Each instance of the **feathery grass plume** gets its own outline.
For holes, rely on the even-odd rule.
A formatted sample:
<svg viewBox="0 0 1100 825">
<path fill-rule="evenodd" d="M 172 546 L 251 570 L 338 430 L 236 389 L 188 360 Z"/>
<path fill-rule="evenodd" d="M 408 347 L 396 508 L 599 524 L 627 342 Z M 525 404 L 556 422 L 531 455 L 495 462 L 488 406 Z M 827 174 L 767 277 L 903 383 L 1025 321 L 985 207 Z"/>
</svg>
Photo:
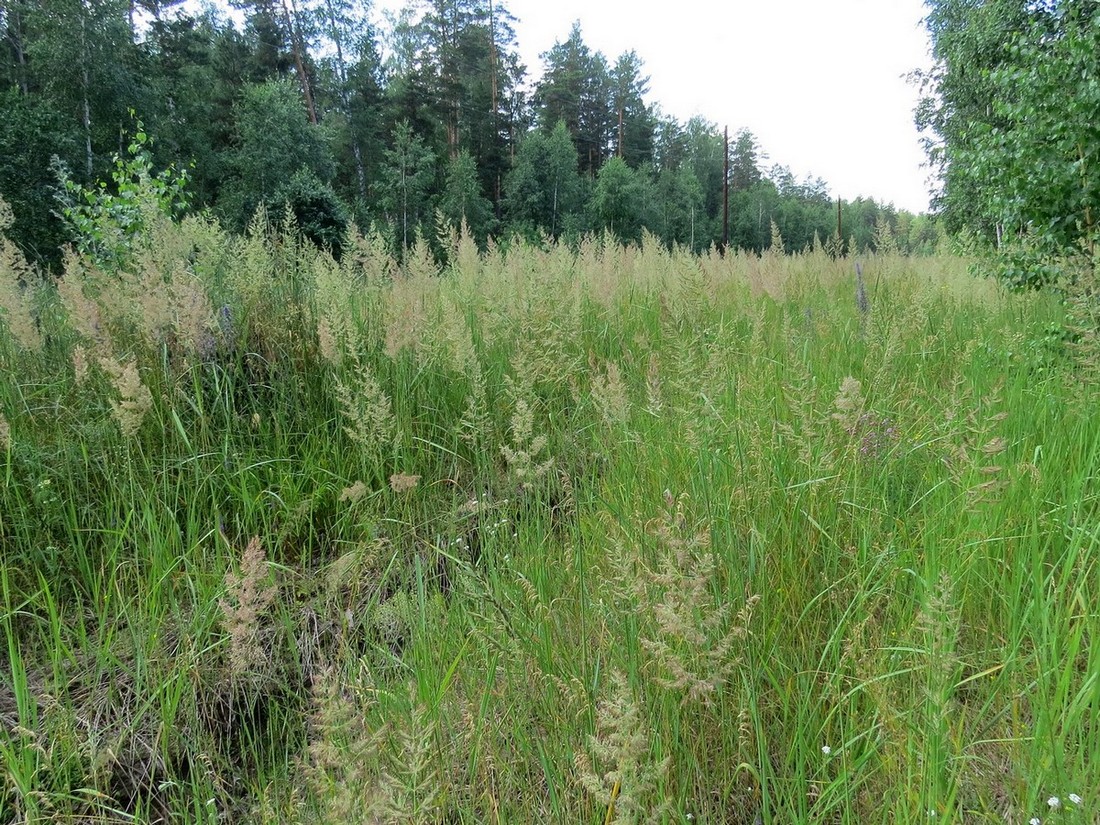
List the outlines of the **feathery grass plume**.
<svg viewBox="0 0 1100 825">
<path fill-rule="evenodd" d="M 74 346 L 71 357 L 74 374 L 74 380 L 78 386 L 83 385 L 87 379 L 89 367 L 87 353 L 82 345 L 78 344 Z"/>
<path fill-rule="evenodd" d="M 851 435 L 855 433 L 864 408 L 864 401 L 861 382 L 850 375 L 843 379 L 839 392 L 833 402 L 835 411 L 832 415 L 833 419 L 838 422 L 845 432 Z"/>
<path fill-rule="evenodd" d="M 522 490 L 530 489 L 548 473 L 554 462 L 553 456 L 540 459 L 540 455 L 548 448 L 548 438 L 545 434 L 534 435 L 534 414 L 528 399 L 534 396 L 531 377 L 520 372 L 518 378 L 514 379 L 510 376 L 505 376 L 506 391 L 512 402 L 513 412 L 510 424 L 511 444 L 501 445 L 501 451 L 506 460 L 511 478 Z"/>
<path fill-rule="evenodd" d="M 172 311 L 171 322 L 172 342 L 179 355 L 185 358 L 197 357 L 205 360 L 213 355 L 216 342 L 213 332 L 215 328 L 214 309 L 208 294 L 199 279 L 180 264 L 173 276 L 169 290 Z"/>
<path fill-rule="evenodd" d="M 117 398 L 112 407 L 112 412 L 124 437 L 131 438 L 137 434 L 147 413 L 152 409 L 153 399 L 149 389 L 142 383 L 136 361 L 131 361 L 124 365 L 109 356 L 101 356 L 98 362 L 101 368 L 110 380 Z"/>
<path fill-rule="evenodd" d="M 353 314 L 357 306 L 368 309 L 372 303 L 370 299 L 377 290 L 375 285 L 367 285 L 356 269 L 339 265 L 328 256 L 317 255 L 308 264 L 313 274 L 316 324 L 319 350 L 323 358 L 334 367 L 339 367 L 343 362 L 345 353 L 356 341 L 363 349 L 372 350 L 376 341 L 369 340 L 371 324 L 367 324 L 367 337 L 361 338 Z"/>
<path fill-rule="evenodd" d="M 589 358 L 591 380 L 590 395 L 606 427 L 613 431 L 623 427 L 629 420 L 632 408 L 627 387 L 618 363 L 614 361 L 608 361 L 601 367 L 597 364 L 594 352 Z"/>
<path fill-rule="evenodd" d="M 776 430 L 792 443 L 798 445 L 799 460 L 808 467 L 815 466 L 819 461 L 816 448 L 819 443 L 819 400 L 818 385 L 806 362 L 799 358 L 794 358 L 790 368 L 793 378 L 783 381 L 781 389 L 796 423 L 785 421 L 777 421 Z"/>
<path fill-rule="evenodd" d="M 308 760 L 304 769 L 314 800 L 320 805 L 320 822 L 372 825 L 379 821 L 375 809 L 379 802 L 379 782 L 381 753 L 388 730 L 384 725 L 372 731 L 367 721 L 374 713 L 376 702 L 374 689 L 359 687 L 352 696 L 342 688 L 340 675 L 333 667 L 322 667 L 314 678 L 311 688 L 312 708 L 310 719 L 312 729 L 308 747 Z"/>
<path fill-rule="evenodd" d="M 470 365 L 470 371 L 468 375 L 469 388 L 466 401 L 466 406 L 458 425 L 459 436 L 467 443 L 476 448 L 492 442 L 495 429 L 488 405 L 486 381 L 479 362 L 475 359 Z"/>
<path fill-rule="evenodd" d="M 389 481 L 389 485 L 394 492 L 400 494 L 416 488 L 421 478 L 421 475 L 413 475 L 402 473 L 397 473 L 390 476 Z"/>
<path fill-rule="evenodd" d="M 382 311 L 384 330 L 384 352 L 392 359 L 396 359 L 406 348 L 416 353 L 422 345 L 428 328 L 427 307 L 428 297 L 438 286 L 437 281 L 425 274 L 417 275 L 418 269 L 413 269 L 406 275 L 395 280 L 390 290 L 386 293 Z"/>
<path fill-rule="evenodd" d="M 247 545 L 241 559 L 239 574 L 228 570 L 225 576 L 225 598 L 219 600 L 223 624 L 230 641 L 229 661 L 231 674 L 236 678 L 253 676 L 261 672 L 269 657 L 266 646 L 267 630 L 264 625 L 266 614 L 275 599 L 276 591 L 274 587 L 265 587 L 269 574 L 266 555 L 259 537 L 255 535 Z"/>
<path fill-rule="evenodd" d="M 321 317 L 318 322 L 318 327 L 317 331 L 319 348 L 322 357 L 334 367 L 339 367 L 342 361 L 343 353 L 337 342 L 337 337 L 333 330 L 332 324 L 328 318 Z"/>
<path fill-rule="evenodd" d="M 155 347 L 163 342 L 172 328 L 174 313 L 170 265 L 147 251 L 137 257 L 133 266 L 121 271 L 115 280 L 105 286 L 107 297 L 104 306 L 115 320 L 125 319 L 134 325 L 146 342 Z"/>
<path fill-rule="evenodd" d="M 962 420 L 955 420 L 952 409 L 966 399 L 965 395 L 956 398 L 945 419 L 948 425 L 954 424 L 956 442 L 946 457 L 945 462 L 955 483 L 966 491 L 967 498 L 972 506 L 991 501 L 1007 483 L 1000 457 L 1007 449 L 1007 440 L 995 433 L 997 426 L 1009 416 L 1005 411 L 983 415 L 983 410 L 970 408 Z M 980 405 L 987 409 L 999 406 L 1001 389 L 998 387 L 986 394 Z"/>
<path fill-rule="evenodd" d="M 875 221 L 873 244 L 877 256 L 896 256 L 898 252 L 898 244 L 892 227 L 884 215 L 880 212 Z"/>
<path fill-rule="evenodd" d="M 0 450 L 9 450 L 12 444 L 10 424 L 4 415 L 0 412 Z"/>
<path fill-rule="evenodd" d="M 365 236 L 356 225 L 352 225 L 349 229 L 342 259 L 342 263 L 349 267 L 352 276 L 361 280 L 364 285 L 371 289 L 375 289 L 393 282 L 397 276 L 398 266 L 390 251 L 389 240 L 376 228 L 372 228 Z"/>
<path fill-rule="evenodd" d="M 370 366 L 360 352 L 354 351 L 350 354 L 351 374 L 348 381 L 339 378 L 336 383 L 336 394 L 347 422 L 344 428 L 349 437 L 369 454 L 379 456 L 395 444 L 398 432 L 390 398 L 384 391 Z"/>
<path fill-rule="evenodd" d="M 923 808 L 955 795 L 950 786 L 957 781 L 957 772 L 951 770 L 951 766 L 960 764 L 962 744 L 959 732 L 952 730 L 957 709 L 954 694 L 960 664 L 956 652 L 960 621 L 959 613 L 955 605 L 950 575 L 944 570 L 914 622 L 915 646 L 922 654 L 923 685 L 918 680 L 920 695 L 914 697 L 913 705 L 919 709 L 919 724 L 913 731 L 917 741 L 913 743 L 926 769 L 923 773 L 925 783 Z"/>
<path fill-rule="evenodd" d="M 770 241 L 769 252 L 776 254 L 781 256 L 785 254 L 785 248 L 783 239 L 777 224 L 774 219 L 771 222 L 771 237 Z"/>
<path fill-rule="evenodd" d="M 63 252 L 63 274 L 57 285 L 58 293 L 70 324 L 83 340 L 90 343 L 97 349 L 105 352 L 110 350 L 110 343 L 108 333 L 99 304 L 96 300 L 88 296 L 88 288 L 102 275 L 92 265 L 69 247 Z"/>
<path fill-rule="evenodd" d="M 446 299 L 442 301 L 442 313 L 439 324 L 436 328 L 433 344 L 439 350 L 438 357 L 453 372 L 458 375 L 470 375 L 474 369 L 479 369 L 477 354 L 466 314 L 454 300 Z"/>
<path fill-rule="evenodd" d="M 481 273 L 481 256 L 475 239 L 472 235 L 464 217 L 460 222 L 455 238 L 451 245 L 449 252 L 450 270 L 464 277 L 471 278 L 478 278 Z"/>
<path fill-rule="evenodd" d="M 0 196 L 0 316 L 4 321 L 14 341 L 21 349 L 32 352 L 40 352 L 43 342 L 27 293 L 33 282 L 33 269 L 16 245 L 7 239 L 5 233 L 15 221 L 9 204 Z"/>
<path fill-rule="evenodd" d="M 653 761 L 651 744 L 652 734 L 645 723 L 641 708 L 625 676 L 620 671 L 612 671 L 610 695 L 598 702 L 596 716 L 596 734 L 588 736 L 588 749 L 577 748 L 574 759 L 578 782 L 605 810 L 604 823 L 663 823 L 672 811 L 672 800 L 665 792 L 671 756 L 659 761 Z"/>
<path fill-rule="evenodd" d="M 707 530 L 688 527 L 685 511 L 686 495 L 674 499 L 667 491 L 665 513 L 647 525 L 647 531 L 656 541 L 656 565 L 651 570 L 640 559 L 622 569 L 639 571 L 633 586 L 641 614 L 651 618 L 651 623 L 639 631 L 640 641 L 658 672 L 655 682 L 663 688 L 681 694 L 683 703 L 698 702 L 709 706 L 716 690 L 728 680 L 741 662 L 734 652 L 735 642 L 748 638 L 751 616 L 759 596 L 749 597 L 736 616 L 732 616 L 732 603 L 715 597 L 716 563 Z"/>
<path fill-rule="evenodd" d="M 378 814 L 382 823 L 417 825 L 440 822 L 442 813 L 440 798 L 441 783 L 438 769 L 433 759 L 437 752 L 435 745 L 438 721 L 431 709 L 413 695 L 413 715 L 396 730 L 400 747 L 389 758 L 380 780 Z M 414 681 L 410 687 L 410 694 L 415 694 L 416 686 Z"/>
<path fill-rule="evenodd" d="M 367 486 L 363 481 L 359 480 L 350 486 L 343 489 L 338 499 L 340 503 L 349 502 L 347 503 L 354 504 L 362 500 L 369 491 Z"/>
</svg>

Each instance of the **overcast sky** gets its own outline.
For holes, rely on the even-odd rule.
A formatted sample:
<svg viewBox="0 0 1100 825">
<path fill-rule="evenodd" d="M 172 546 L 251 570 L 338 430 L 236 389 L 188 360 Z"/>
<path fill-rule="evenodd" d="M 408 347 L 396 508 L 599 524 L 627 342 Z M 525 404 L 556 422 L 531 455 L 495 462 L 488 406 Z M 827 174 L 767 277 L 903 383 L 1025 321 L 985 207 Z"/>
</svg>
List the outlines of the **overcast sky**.
<svg viewBox="0 0 1100 825">
<path fill-rule="evenodd" d="M 586 45 L 605 54 L 611 63 L 622 52 L 635 49 L 651 79 L 650 102 L 683 121 L 696 114 L 732 131 L 745 126 L 756 134 L 772 162 L 788 165 L 799 178 L 811 173 L 827 180 L 835 196 L 872 196 L 915 212 L 928 207 L 928 176 L 912 115 L 918 92 L 904 78 L 911 70 L 929 65 L 927 38 L 920 24 L 923 13 L 922 0 L 678 0 L 668 3 L 615 0 L 503 0 L 506 7 L 519 19 L 516 38 L 533 83 L 544 70 L 539 55 L 567 38 L 573 21 L 580 21 Z M 399 8 L 403 0 L 376 0 L 376 9 Z"/>
</svg>

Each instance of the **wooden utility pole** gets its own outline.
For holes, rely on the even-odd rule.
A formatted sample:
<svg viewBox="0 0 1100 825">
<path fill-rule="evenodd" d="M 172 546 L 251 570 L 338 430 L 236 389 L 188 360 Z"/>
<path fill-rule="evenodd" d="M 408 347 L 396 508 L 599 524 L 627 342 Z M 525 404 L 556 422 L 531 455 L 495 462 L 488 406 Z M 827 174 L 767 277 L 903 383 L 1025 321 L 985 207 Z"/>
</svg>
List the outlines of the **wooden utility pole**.
<svg viewBox="0 0 1100 825">
<path fill-rule="evenodd" d="M 724 168 L 723 191 L 723 230 L 721 251 L 724 255 L 728 247 L 729 231 L 729 145 L 728 124 L 724 131 Z"/>
<path fill-rule="evenodd" d="M 843 241 L 842 222 L 841 198 L 837 197 L 837 235 L 838 241 Z"/>
</svg>

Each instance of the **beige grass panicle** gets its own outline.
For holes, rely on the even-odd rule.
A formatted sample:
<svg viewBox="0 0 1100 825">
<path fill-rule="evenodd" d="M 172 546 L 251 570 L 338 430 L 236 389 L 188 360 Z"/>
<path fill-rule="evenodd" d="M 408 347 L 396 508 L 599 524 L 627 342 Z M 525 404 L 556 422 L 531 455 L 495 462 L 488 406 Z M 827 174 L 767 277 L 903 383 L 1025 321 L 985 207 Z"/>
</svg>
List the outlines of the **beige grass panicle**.
<svg viewBox="0 0 1100 825">
<path fill-rule="evenodd" d="M 614 361 L 608 361 L 601 366 L 597 362 L 593 353 L 589 360 L 591 378 L 590 395 L 606 427 L 610 430 L 616 430 L 626 425 L 632 412 L 632 405 L 627 386 L 618 363 Z"/>
<path fill-rule="evenodd" d="M 0 450 L 9 450 L 12 445 L 11 428 L 9 423 L 5 416 L 0 412 Z"/>
<path fill-rule="evenodd" d="M 71 356 L 75 382 L 78 386 L 82 386 L 87 381 L 89 370 L 88 354 L 83 345 L 77 343 L 73 349 Z"/>
<path fill-rule="evenodd" d="M 254 536 L 249 542 L 241 558 L 239 574 L 228 570 L 225 577 L 225 598 L 219 600 L 224 628 L 228 634 L 230 645 L 229 656 L 230 672 L 236 678 L 258 675 L 270 658 L 265 643 L 265 615 L 275 600 L 276 592 L 274 586 L 264 586 L 269 578 L 269 570 L 264 549 L 259 536 Z"/>
<path fill-rule="evenodd" d="M 313 709 L 310 718 L 312 728 L 304 772 L 315 800 L 322 805 L 321 821 L 331 823 L 378 823 L 377 808 L 380 801 L 379 784 L 381 752 L 388 733 L 385 725 L 372 729 L 368 721 L 373 717 L 376 703 L 373 691 L 360 688 L 351 693 L 343 688 L 344 679 L 334 668 L 326 666 L 319 669 L 311 687 Z"/>
<path fill-rule="evenodd" d="M 15 221 L 10 207 L 0 196 L 0 318 L 8 328 L 9 333 L 20 348 L 32 352 L 41 351 L 43 342 L 27 292 L 35 280 L 33 269 L 22 253 L 4 234 Z"/>
<path fill-rule="evenodd" d="M 410 687 L 413 703 L 411 715 L 396 730 L 397 746 L 388 752 L 387 764 L 381 774 L 379 785 L 379 802 L 376 809 L 382 823 L 408 823 L 412 825 L 427 825 L 439 822 L 443 811 L 441 799 L 442 785 L 436 743 L 438 718 L 429 707 L 416 697 L 415 681 Z"/>
<path fill-rule="evenodd" d="M 67 247 L 63 254 L 63 273 L 57 284 L 57 290 L 69 324 L 82 340 L 96 352 L 109 353 L 112 348 L 108 325 L 108 315 L 102 311 L 98 285 L 104 276 L 90 261 Z"/>
<path fill-rule="evenodd" d="M 358 351 L 352 351 L 349 358 L 350 375 L 337 379 L 335 391 L 347 423 L 344 428 L 349 437 L 369 454 L 379 455 L 389 449 L 395 442 L 399 433 L 391 399 L 384 390 L 367 360 Z"/>
<path fill-rule="evenodd" d="M 652 758 L 651 732 L 645 722 L 640 704 L 635 697 L 627 679 L 621 672 L 612 671 L 609 695 L 599 702 L 596 715 L 596 733 L 588 737 L 587 748 L 577 748 L 574 759 L 578 782 L 605 810 L 603 820 L 608 823 L 653 823 L 664 822 L 672 809 L 672 800 L 662 795 L 672 757 L 657 761 Z"/>
<path fill-rule="evenodd" d="M 534 486 L 547 475 L 554 463 L 553 456 L 542 457 L 550 442 L 545 434 L 535 434 L 534 412 L 528 399 L 534 396 L 529 376 L 521 375 L 517 380 L 505 375 L 506 389 L 512 400 L 513 412 L 510 423 L 511 444 L 501 445 L 501 451 L 507 463 L 510 477 L 524 491 Z"/>
<path fill-rule="evenodd" d="M 393 492 L 400 494 L 415 489 L 418 485 L 422 476 L 402 473 L 395 473 L 390 476 L 389 480 L 389 484 Z"/>
<path fill-rule="evenodd" d="M 863 412 L 865 404 L 860 380 L 848 375 L 843 380 L 833 403 L 835 412 L 831 416 L 848 433 L 854 432 L 858 425 L 859 419 Z"/>
<path fill-rule="evenodd" d="M 741 665 L 740 646 L 750 635 L 750 624 L 759 596 L 750 595 L 734 615 L 734 601 L 715 596 L 724 589 L 715 582 L 718 571 L 707 527 L 689 525 L 685 511 L 686 495 L 675 498 L 666 490 L 665 512 L 644 526 L 655 545 L 651 561 L 640 546 L 618 541 L 610 550 L 619 598 L 628 598 L 642 619 L 637 633 L 654 671 L 654 683 L 680 697 L 682 704 L 696 703 L 710 707 L 718 689 L 729 681 Z"/>
<path fill-rule="evenodd" d="M 135 360 L 124 364 L 109 356 L 101 356 L 98 363 L 111 382 L 116 398 L 112 407 L 112 412 L 124 437 L 132 438 L 138 433 L 145 418 L 153 406 L 153 398 L 148 388 L 143 384 Z"/>
</svg>

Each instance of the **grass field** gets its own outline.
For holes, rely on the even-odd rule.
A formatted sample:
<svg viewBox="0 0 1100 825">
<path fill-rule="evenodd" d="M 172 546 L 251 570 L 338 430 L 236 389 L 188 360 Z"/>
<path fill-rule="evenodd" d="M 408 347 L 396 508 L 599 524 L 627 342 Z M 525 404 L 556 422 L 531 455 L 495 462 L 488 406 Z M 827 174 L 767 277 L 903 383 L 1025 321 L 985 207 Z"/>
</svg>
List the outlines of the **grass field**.
<svg viewBox="0 0 1100 825">
<path fill-rule="evenodd" d="M 516 246 L 480 253 L 467 241 L 451 239 L 449 267 L 439 274 L 423 246 L 399 267 L 372 238 L 355 238 L 339 263 L 259 221 L 243 239 L 194 219 L 154 227 L 108 267 L 71 255 L 57 289 L 18 290 L 21 260 L 9 244 L 0 252 L 0 628 L 0 822 L 729 823 L 1096 822 L 1100 773 L 1100 547 L 1097 392 L 1064 330 L 1065 310 L 1053 293 L 1009 294 L 953 258 L 693 255 L 589 241 L 577 248 Z M 857 296 L 855 261 L 861 262 L 865 301 Z"/>
</svg>

